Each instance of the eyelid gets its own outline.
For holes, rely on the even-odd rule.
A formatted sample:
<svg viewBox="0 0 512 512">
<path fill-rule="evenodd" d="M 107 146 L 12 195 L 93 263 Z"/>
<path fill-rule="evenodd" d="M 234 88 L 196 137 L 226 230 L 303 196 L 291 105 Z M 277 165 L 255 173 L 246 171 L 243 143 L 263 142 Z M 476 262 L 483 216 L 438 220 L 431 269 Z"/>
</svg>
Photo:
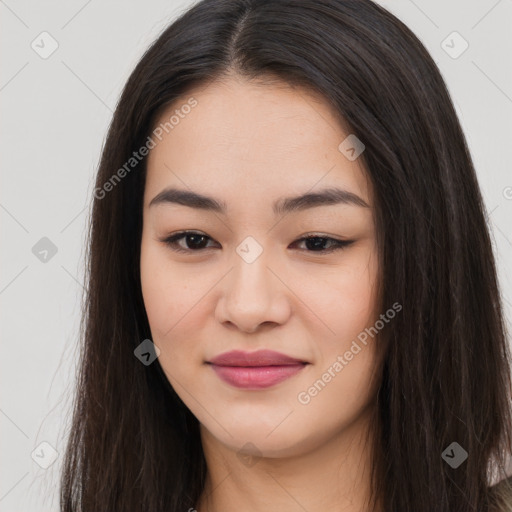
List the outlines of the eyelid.
<svg viewBox="0 0 512 512">
<path fill-rule="evenodd" d="M 316 238 L 328 240 L 329 242 L 333 242 L 335 245 L 329 249 L 317 251 L 300 250 L 303 252 L 320 255 L 327 255 L 354 244 L 355 240 L 344 240 L 327 235 L 323 233 L 313 232 L 304 234 L 304 235 L 292 242 L 294 244 Z M 210 240 L 215 240 L 205 233 L 192 230 L 184 230 L 182 231 L 176 232 L 159 240 L 166 245 L 172 250 L 176 252 L 191 254 L 204 252 L 211 248 L 189 249 L 182 248 L 177 245 L 178 240 L 185 238 L 188 235 L 198 235 L 206 238 Z"/>
</svg>

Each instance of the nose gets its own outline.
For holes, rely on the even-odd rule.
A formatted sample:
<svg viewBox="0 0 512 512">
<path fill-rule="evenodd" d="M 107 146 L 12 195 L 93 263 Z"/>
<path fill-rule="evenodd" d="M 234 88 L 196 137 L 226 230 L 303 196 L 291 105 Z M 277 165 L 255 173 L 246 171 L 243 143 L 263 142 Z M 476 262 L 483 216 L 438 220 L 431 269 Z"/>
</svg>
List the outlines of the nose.
<svg viewBox="0 0 512 512">
<path fill-rule="evenodd" d="M 234 266 L 223 281 L 221 288 L 221 296 L 217 304 L 216 317 L 219 322 L 236 328 L 247 333 L 254 333 L 264 325 L 275 324 L 280 325 L 286 322 L 289 317 L 291 310 L 289 297 L 290 291 L 286 284 L 286 279 L 268 265 L 267 260 L 261 256 L 250 264 L 241 258 L 235 258 Z"/>
</svg>

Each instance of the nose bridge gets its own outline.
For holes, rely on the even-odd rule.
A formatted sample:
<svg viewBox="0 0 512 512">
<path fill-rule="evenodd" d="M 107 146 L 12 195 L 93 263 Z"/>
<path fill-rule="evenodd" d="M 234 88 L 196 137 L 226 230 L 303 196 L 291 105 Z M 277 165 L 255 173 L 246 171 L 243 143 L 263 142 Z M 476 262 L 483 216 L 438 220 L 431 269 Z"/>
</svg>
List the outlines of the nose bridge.
<svg viewBox="0 0 512 512">
<path fill-rule="evenodd" d="M 222 310 L 222 321 L 228 320 L 243 330 L 252 331 L 261 323 L 268 322 L 283 322 L 286 316 L 288 308 L 286 299 L 280 286 L 284 286 L 276 276 L 269 257 L 272 251 L 263 247 L 254 237 L 248 236 L 236 247 L 236 252 L 233 256 L 233 267 L 227 278 L 223 292 L 222 302 L 224 306 Z"/>
<path fill-rule="evenodd" d="M 261 243 L 252 236 L 247 236 L 236 248 L 236 254 L 233 259 L 234 263 L 234 267 L 231 278 L 230 289 L 230 293 L 238 299 L 245 300 L 250 299 L 251 296 L 259 301 L 267 300 L 270 292 L 269 287 L 273 288 L 272 278 L 275 278 L 267 267 L 269 266 L 269 259 L 270 249 L 263 246 L 263 240 Z"/>
</svg>

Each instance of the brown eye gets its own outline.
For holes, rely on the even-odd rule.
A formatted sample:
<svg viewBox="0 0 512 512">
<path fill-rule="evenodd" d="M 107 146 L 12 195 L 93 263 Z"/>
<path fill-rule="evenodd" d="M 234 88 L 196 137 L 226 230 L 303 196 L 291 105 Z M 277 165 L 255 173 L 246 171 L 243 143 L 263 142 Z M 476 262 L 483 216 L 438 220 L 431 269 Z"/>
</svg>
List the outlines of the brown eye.
<svg viewBox="0 0 512 512">
<path fill-rule="evenodd" d="M 178 252 L 192 252 L 204 250 L 206 245 L 207 239 L 211 239 L 206 235 L 202 234 L 188 231 L 184 231 L 173 235 L 163 240 L 164 243 L 169 246 L 174 250 Z M 186 247 L 178 244 L 181 239 L 185 239 L 185 243 Z"/>
<path fill-rule="evenodd" d="M 353 241 L 344 241 L 336 239 L 329 237 L 317 236 L 316 235 L 302 238 L 294 243 L 305 242 L 305 245 L 309 252 L 331 253 L 332 252 L 343 248 L 353 243 Z M 331 244 L 330 248 L 326 248 L 324 247 L 329 244 Z"/>
<path fill-rule="evenodd" d="M 190 231 L 182 231 L 160 240 L 176 252 L 190 253 L 195 252 L 200 252 L 211 247 L 207 247 L 208 240 L 212 240 L 210 237 L 202 233 L 198 233 Z M 353 243 L 353 240 L 346 241 L 318 235 L 312 235 L 300 239 L 294 242 L 294 245 L 305 241 L 306 247 L 305 252 L 311 252 L 324 254 L 328 254 L 346 247 Z M 184 239 L 185 247 L 179 242 Z M 324 247 L 328 244 L 328 248 Z"/>
</svg>

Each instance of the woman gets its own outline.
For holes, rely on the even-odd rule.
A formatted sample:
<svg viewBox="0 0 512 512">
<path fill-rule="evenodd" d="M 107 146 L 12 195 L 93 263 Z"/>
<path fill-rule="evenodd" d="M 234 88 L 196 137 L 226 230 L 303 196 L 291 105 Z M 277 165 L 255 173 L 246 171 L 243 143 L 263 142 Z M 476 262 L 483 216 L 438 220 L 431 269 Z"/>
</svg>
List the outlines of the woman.
<svg viewBox="0 0 512 512">
<path fill-rule="evenodd" d="M 512 448 L 510 358 L 494 262 L 482 200 L 470 154 L 446 87 L 434 62 L 417 38 L 395 17 L 369 0 L 202 0 L 177 19 L 146 52 L 129 79 L 114 114 L 97 176 L 92 218 L 82 359 L 73 422 L 62 478 L 62 511 L 144 511 L 317 510 L 424 512 L 510 511 L 505 468 Z"/>
</svg>

